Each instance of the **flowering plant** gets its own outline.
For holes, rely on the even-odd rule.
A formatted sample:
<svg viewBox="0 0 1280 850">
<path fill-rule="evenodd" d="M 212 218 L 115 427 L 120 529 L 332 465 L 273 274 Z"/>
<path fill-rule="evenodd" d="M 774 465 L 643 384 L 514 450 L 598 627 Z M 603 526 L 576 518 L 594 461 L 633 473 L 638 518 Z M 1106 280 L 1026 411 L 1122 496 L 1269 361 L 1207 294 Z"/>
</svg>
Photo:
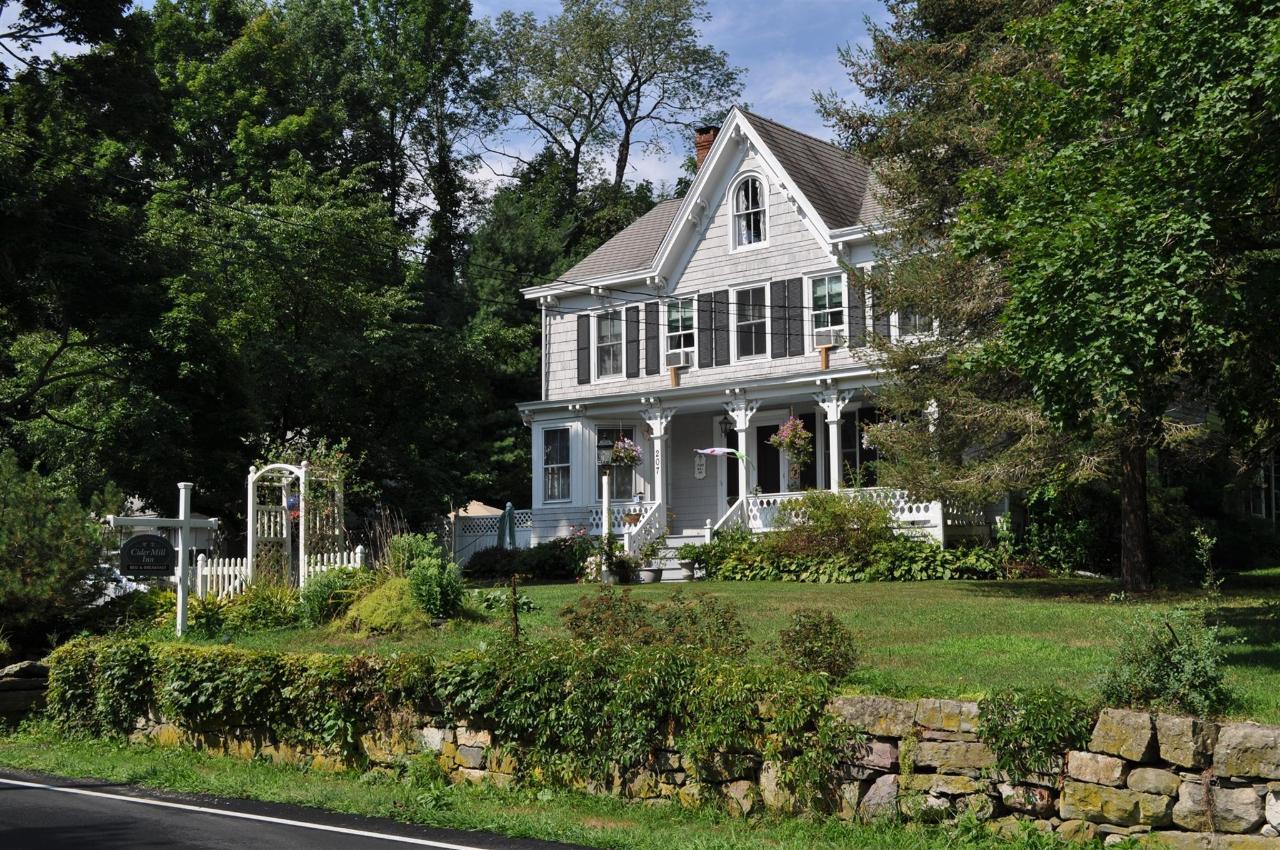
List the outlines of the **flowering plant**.
<svg viewBox="0 0 1280 850">
<path fill-rule="evenodd" d="M 641 449 L 636 443 L 623 435 L 616 441 L 613 447 L 611 458 L 611 464 L 615 466 L 629 467 L 633 468 L 641 464 L 643 458 Z"/>
<path fill-rule="evenodd" d="M 798 470 L 809 463 L 813 455 L 813 436 L 805 427 L 801 420 L 793 415 L 788 418 L 768 440 L 770 445 L 786 454 L 791 467 Z"/>
</svg>

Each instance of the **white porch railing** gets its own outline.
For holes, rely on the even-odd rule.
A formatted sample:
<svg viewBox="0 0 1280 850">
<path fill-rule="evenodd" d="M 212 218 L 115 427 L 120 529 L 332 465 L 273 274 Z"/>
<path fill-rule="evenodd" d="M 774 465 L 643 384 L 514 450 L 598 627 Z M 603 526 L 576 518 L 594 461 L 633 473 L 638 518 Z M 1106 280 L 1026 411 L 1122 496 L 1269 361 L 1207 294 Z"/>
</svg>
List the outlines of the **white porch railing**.
<svg viewBox="0 0 1280 850">
<path fill-rule="evenodd" d="M 475 552 L 498 545 L 497 536 L 498 527 L 501 515 L 472 517 L 458 517 L 453 532 L 454 560 L 460 566 L 464 566 Z M 514 510 L 516 533 L 516 548 L 528 548 L 531 544 L 533 522 L 531 510 Z M 448 530 L 446 525 L 446 543 Z"/>
<path fill-rule="evenodd" d="M 705 533 L 705 542 L 710 543 L 716 533 L 726 529 L 747 526 L 748 522 L 747 506 L 745 498 L 739 498 L 714 525 L 708 518 Z"/>
<path fill-rule="evenodd" d="M 610 529 L 613 534 L 624 534 L 633 526 L 639 524 L 657 503 L 652 501 L 645 501 L 614 503 L 610 505 Z M 602 520 L 603 516 L 603 508 L 598 504 L 590 507 L 588 532 L 598 536 L 603 532 Z"/>
<path fill-rule="evenodd" d="M 637 554 L 646 545 L 664 536 L 666 531 L 665 512 L 660 504 L 656 502 L 651 502 L 637 523 L 630 525 L 623 525 L 623 540 L 624 552 L 629 555 Z"/>
<path fill-rule="evenodd" d="M 893 519 L 904 532 L 942 540 L 944 524 L 941 502 L 912 501 L 906 491 L 883 488 L 853 488 L 839 491 L 848 497 L 873 500 L 887 508 Z M 802 498 L 802 492 L 748 495 L 745 499 L 745 525 L 754 532 L 772 531 L 779 526 L 782 516 L 789 510 L 788 506 Z M 727 522 L 738 508 L 736 503 L 714 528 L 728 527 Z"/>
</svg>

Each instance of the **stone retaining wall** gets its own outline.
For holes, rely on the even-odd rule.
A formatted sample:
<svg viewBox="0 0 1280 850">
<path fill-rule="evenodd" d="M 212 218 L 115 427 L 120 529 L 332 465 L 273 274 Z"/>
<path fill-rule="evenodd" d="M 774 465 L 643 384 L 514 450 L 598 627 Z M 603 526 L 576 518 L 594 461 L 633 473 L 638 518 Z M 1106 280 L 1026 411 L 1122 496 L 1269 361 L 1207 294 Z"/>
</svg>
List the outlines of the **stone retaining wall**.
<svg viewBox="0 0 1280 850">
<path fill-rule="evenodd" d="M 861 696 L 836 698 L 828 708 L 867 737 L 839 770 L 839 781 L 829 790 L 824 805 L 846 819 L 899 815 L 912 819 L 942 820 L 970 810 L 1002 831 L 1024 821 L 1068 839 L 1119 842 L 1127 836 L 1147 836 L 1174 850 L 1280 850 L 1280 728 L 1250 723 L 1215 724 L 1192 718 L 1113 709 L 1102 711 L 1086 751 L 1064 753 L 1060 773 L 1011 783 L 993 772 L 994 754 L 976 736 L 977 703 L 934 699 L 906 700 Z M 670 741 L 641 768 L 580 782 L 584 790 L 652 802 L 723 806 L 737 816 L 761 809 L 793 810 L 796 802 L 779 783 L 780 766 L 755 753 L 722 753 L 695 771 Z M 362 737 L 361 750 L 375 766 L 390 767 L 423 753 L 432 754 L 455 782 L 512 783 L 518 773 L 515 759 L 483 728 L 416 716 L 403 717 L 395 730 Z M 172 744 L 182 741 L 226 752 L 337 769 L 342 761 L 271 742 L 265 731 L 185 733 L 155 719 L 140 722 L 138 734 Z"/>
<path fill-rule="evenodd" d="M 43 664 L 33 661 L 26 661 L 9 665 L 0 669 L 0 721 L 15 723 L 34 711 L 44 707 L 48 676 L 48 668 Z"/>
</svg>

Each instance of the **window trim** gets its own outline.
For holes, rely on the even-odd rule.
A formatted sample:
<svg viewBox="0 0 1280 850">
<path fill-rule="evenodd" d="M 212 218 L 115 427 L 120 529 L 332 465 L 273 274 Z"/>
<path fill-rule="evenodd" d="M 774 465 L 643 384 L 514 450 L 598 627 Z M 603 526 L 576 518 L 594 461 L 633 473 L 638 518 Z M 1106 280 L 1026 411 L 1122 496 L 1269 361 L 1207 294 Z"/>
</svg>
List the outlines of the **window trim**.
<svg viewBox="0 0 1280 850">
<path fill-rule="evenodd" d="M 726 203 L 728 210 L 728 246 L 730 252 L 748 251 L 766 247 L 770 244 L 771 226 L 769 210 L 770 186 L 766 176 L 758 170 L 752 169 L 740 173 L 730 182 L 726 197 Z M 739 214 L 735 207 L 735 197 L 738 187 L 749 178 L 759 181 L 761 191 L 763 239 L 757 242 L 739 244 L 737 236 L 737 218 Z"/>
<path fill-rule="evenodd" d="M 841 309 L 843 320 L 842 324 L 836 327 L 841 331 L 847 343 L 849 337 L 850 317 L 850 306 L 848 297 L 849 281 L 847 274 L 840 268 L 832 268 L 827 270 L 812 272 L 804 274 L 804 321 L 807 353 L 819 353 L 819 348 L 816 343 L 816 312 L 813 285 L 816 280 L 834 277 L 839 277 L 839 290 L 842 302 Z"/>
<path fill-rule="evenodd" d="M 556 505 L 570 504 L 573 500 L 573 425 L 567 424 L 546 426 L 541 429 L 542 448 L 540 456 L 541 472 L 541 503 Z M 555 431 L 565 431 L 567 442 L 567 459 L 564 463 L 546 464 L 548 434 Z M 549 498 L 548 493 L 548 469 L 566 469 L 567 489 L 567 496 L 560 498 Z"/>
<path fill-rule="evenodd" d="M 769 358 L 771 351 L 771 319 L 770 288 L 768 280 L 741 284 L 729 289 L 730 335 L 730 364 L 760 360 Z M 764 351 L 760 353 L 743 356 L 739 354 L 738 335 L 739 314 L 737 297 L 740 292 L 760 288 L 763 292 Z"/>
<path fill-rule="evenodd" d="M 698 368 L 697 363 L 698 335 L 698 307 L 696 294 L 687 296 L 674 296 L 665 301 L 663 310 L 662 341 L 661 348 L 663 359 L 662 365 L 665 369 L 666 363 L 665 356 L 677 351 L 687 351 L 691 353 L 689 370 Z M 670 315 L 672 305 L 689 302 L 692 325 L 690 331 L 680 331 L 679 334 L 690 333 L 692 337 L 692 343 L 690 347 L 677 349 L 671 347 L 671 338 L 672 334 L 669 330 Z"/>
<path fill-rule="evenodd" d="M 626 325 L 625 312 L 622 306 L 599 309 L 591 313 L 591 365 L 592 383 L 609 383 L 626 381 L 627 362 L 626 341 Z M 619 372 L 613 375 L 599 375 L 599 327 L 601 317 L 610 313 L 616 313 L 618 317 L 620 336 L 618 342 L 620 355 L 619 360 L 620 365 Z"/>
<path fill-rule="evenodd" d="M 934 336 L 937 331 L 937 318 L 925 316 L 929 319 L 930 329 L 924 332 L 906 333 L 902 332 L 901 321 L 902 317 L 898 310 L 893 310 L 890 315 L 891 331 L 891 337 L 893 342 L 909 342 L 926 340 Z"/>
</svg>

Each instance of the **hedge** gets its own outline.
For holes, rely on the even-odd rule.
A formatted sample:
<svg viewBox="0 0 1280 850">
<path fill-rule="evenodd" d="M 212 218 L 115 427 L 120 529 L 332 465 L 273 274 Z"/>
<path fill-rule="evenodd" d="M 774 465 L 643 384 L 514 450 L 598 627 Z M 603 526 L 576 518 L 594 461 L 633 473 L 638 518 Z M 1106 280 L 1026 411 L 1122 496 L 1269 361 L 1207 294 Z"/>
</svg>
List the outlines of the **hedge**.
<svg viewBox="0 0 1280 850">
<path fill-rule="evenodd" d="M 49 714 L 67 731 L 103 735 L 129 734 L 138 717 L 161 718 L 187 732 L 263 730 L 278 742 L 339 752 L 352 761 L 361 761 L 360 737 L 367 731 L 387 727 L 401 711 L 459 720 L 490 730 L 517 755 L 522 768 L 536 768 L 545 778 L 567 782 L 642 765 L 654 751 L 675 745 L 695 767 L 723 751 L 789 755 L 786 781 L 802 794 L 830 780 L 838 757 L 834 720 L 825 710 L 833 688 L 825 677 L 754 664 L 684 646 L 633 647 L 589 641 L 501 642 L 439 661 L 417 654 L 351 656 L 286 654 L 243 649 L 81 638 L 63 645 L 50 656 Z"/>
</svg>

